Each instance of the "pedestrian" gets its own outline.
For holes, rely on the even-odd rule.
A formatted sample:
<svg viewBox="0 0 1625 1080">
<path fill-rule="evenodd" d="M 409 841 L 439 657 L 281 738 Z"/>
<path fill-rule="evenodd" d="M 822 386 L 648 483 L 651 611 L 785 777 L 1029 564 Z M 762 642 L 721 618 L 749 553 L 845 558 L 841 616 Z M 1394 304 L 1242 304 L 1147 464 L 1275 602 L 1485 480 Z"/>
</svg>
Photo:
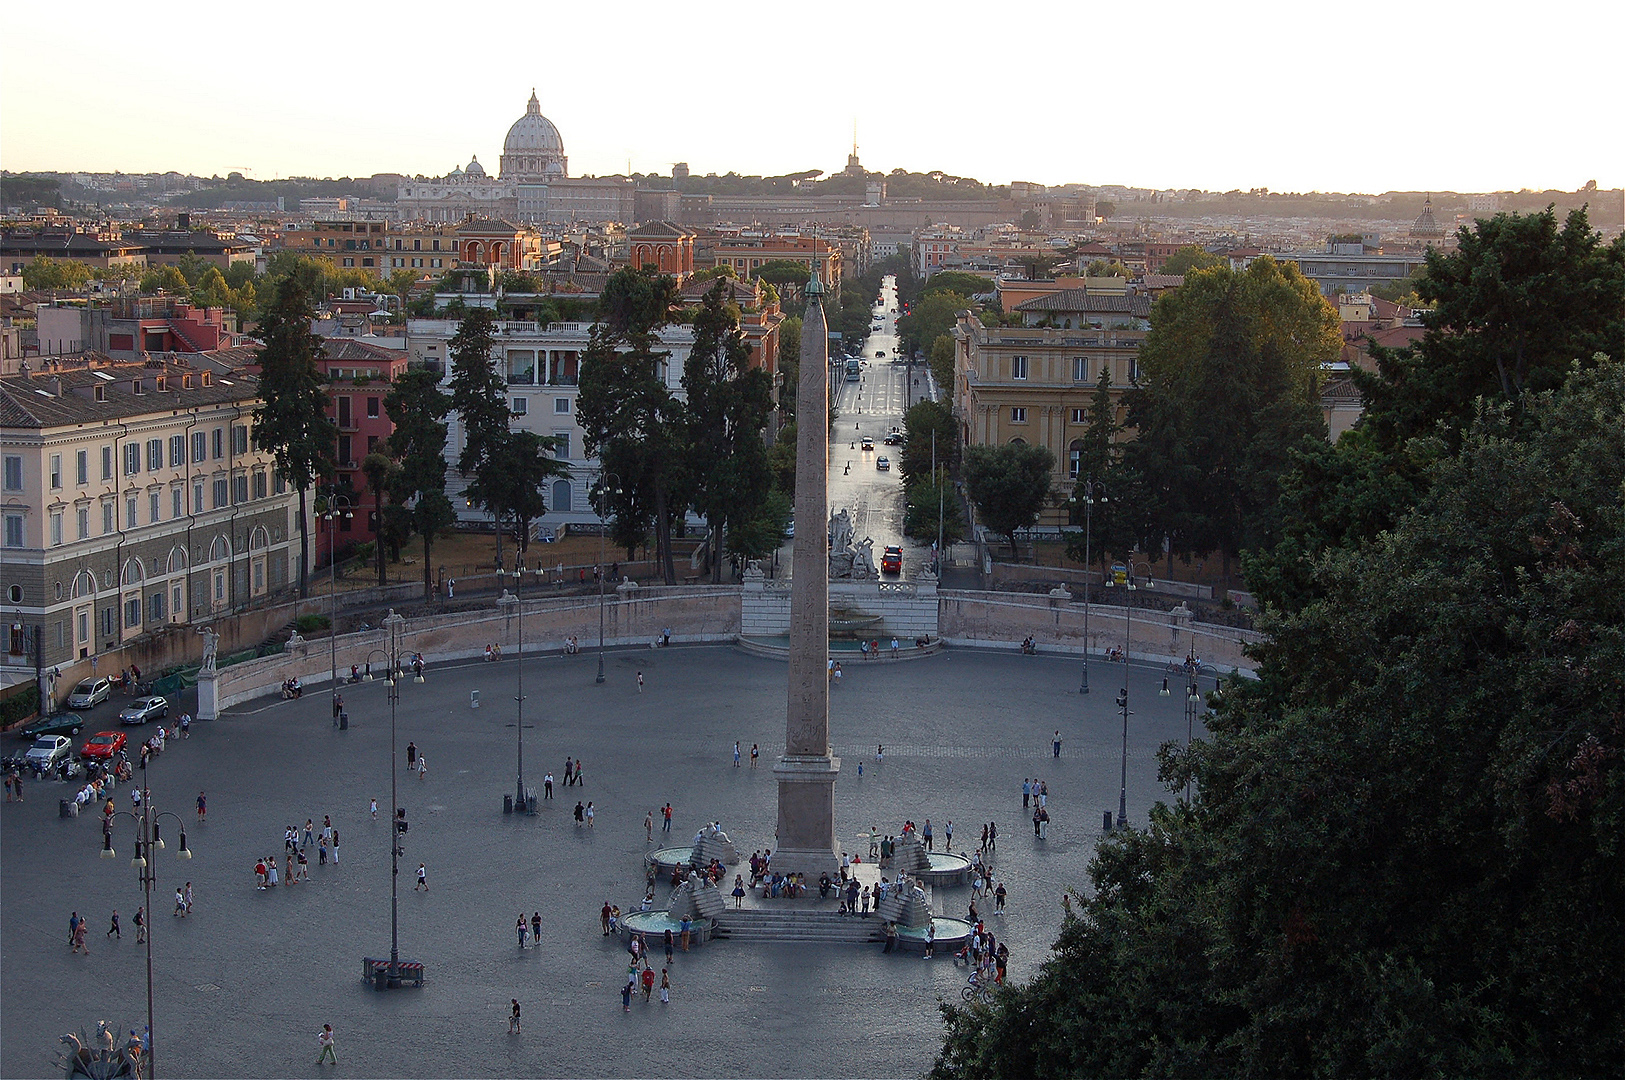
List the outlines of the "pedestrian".
<svg viewBox="0 0 1625 1080">
<path fill-rule="evenodd" d="M 608 901 L 606 900 L 601 910 L 601 925 L 604 936 L 609 936 L 610 932 L 610 919 L 612 912 L 612 908 Z"/>
<path fill-rule="evenodd" d="M 595 811 L 592 801 L 588 801 L 585 810 L 586 823 L 588 827 L 593 827 L 594 823 Z"/>
<path fill-rule="evenodd" d="M 331 1024 L 324 1024 L 322 1030 L 317 1035 L 320 1052 L 316 1065 L 320 1066 L 325 1062 L 330 1061 L 335 1067 L 337 1064 L 334 1034 Z"/>
<path fill-rule="evenodd" d="M 884 925 L 884 934 L 885 944 L 882 952 L 888 954 L 894 951 L 897 943 L 897 931 L 894 923 L 887 921 Z"/>
<path fill-rule="evenodd" d="M 377 800 L 375 797 L 370 800 L 370 813 L 373 820 L 376 821 L 378 814 L 378 807 Z"/>
<path fill-rule="evenodd" d="M 864 915 L 868 914 L 871 896 L 870 886 L 864 884 L 860 897 L 860 913 Z"/>
<path fill-rule="evenodd" d="M 429 888 L 427 884 L 426 867 L 421 861 L 416 873 L 416 884 L 413 891 L 423 890 L 427 892 Z"/>
<path fill-rule="evenodd" d="M 68 940 L 71 947 L 74 943 L 74 940 L 79 926 L 82 921 L 76 910 L 70 914 L 69 927 L 69 935 Z"/>
<path fill-rule="evenodd" d="M 660 983 L 660 999 L 663 1004 L 669 1004 L 670 999 L 669 994 L 670 989 L 669 968 L 663 967 L 661 972 Z"/>
<path fill-rule="evenodd" d="M 682 951 L 686 953 L 689 951 L 690 938 L 692 930 L 692 921 L 686 914 L 680 923 L 681 931 L 681 941 Z"/>
<path fill-rule="evenodd" d="M 509 1021 L 509 1034 L 519 1034 L 521 1022 L 521 1008 L 519 1003 L 516 998 L 511 1000 L 511 1013 Z"/>
<path fill-rule="evenodd" d="M 987 849 L 989 832 L 987 824 L 984 824 L 981 831 L 981 837 L 979 851 L 985 853 Z"/>
<path fill-rule="evenodd" d="M 950 818 L 945 824 L 945 850 L 951 851 L 952 847 L 953 824 Z"/>
<path fill-rule="evenodd" d="M 145 943 L 147 939 L 147 931 L 144 907 L 139 906 L 133 918 L 133 923 L 136 929 L 136 943 L 139 944 Z"/>
<path fill-rule="evenodd" d="M 572 758 L 567 756 L 563 773 L 565 786 L 572 786 L 574 782 L 574 767 Z"/>
<path fill-rule="evenodd" d="M 549 800 L 553 799 L 553 792 L 554 778 L 550 771 L 544 775 L 544 799 Z"/>
<path fill-rule="evenodd" d="M 574 817 L 577 824 L 580 825 L 584 822 L 584 803 L 578 800 L 574 812 Z"/>
<path fill-rule="evenodd" d="M 539 911 L 534 911 L 531 921 L 532 933 L 532 940 L 535 946 L 539 948 L 541 943 L 541 933 L 542 921 Z"/>
<path fill-rule="evenodd" d="M 674 956 L 674 935 L 668 927 L 663 934 L 663 940 L 666 962 L 668 966 L 673 962 Z"/>
<path fill-rule="evenodd" d="M 896 659 L 899 653 L 899 644 L 898 639 L 894 636 L 891 640 L 890 644 L 892 657 Z"/>
<path fill-rule="evenodd" d="M 641 978 L 645 1003 L 649 1003 L 656 980 L 652 967 L 645 966 L 642 972 Z"/>
<path fill-rule="evenodd" d="M 527 921 L 522 914 L 517 918 L 516 929 L 519 947 L 523 951 L 527 946 L 529 935 L 529 929 Z"/>
<path fill-rule="evenodd" d="M 646 826 L 646 842 L 652 843 L 653 812 L 651 811 L 646 814 L 645 828 Z"/>
<path fill-rule="evenodd" d="M 1031 783 L 1028 778 L 1024 778 L 1022 784 L 1023 809 L 1029 808 L 1029 803 L 1031 792 Z"/>
<path fill-rule="evenodd" d="M 341 694 L 335 694 L 331 702 L 332 718 L 335 726 L 337 726 L 338 718 L 343 707 L 343 699 Z"/>
<path fill-rule="evenodd" d="M 736 909 L 742 908 L 742 901 L 746 893 L 743 883 L 742 875 L 737 875 L 731 895 L 735 898 L 736 904 Z"/>
<path fill-rule="evenodd" d="M 669 802 L 662 808 L 663 820 L 663 831 L 670 834 L 673 810 Z"/>
<path fill-rule="evenodd" d="M 454 599 L 455 579 L 447 578 L 447 599 L 449 600 Z"/>
<path fill-rule="evenodd" d="M 201 790 L 196 800 L 196 811 L 199 824 L 206 822 L 206 798 L 204 792 Z"/>
<path fill-rule="evenodd" d="M 416 768 L 416 760 L 418 751 L 414 741 L 409 741 L 407 749 L 407 768 L 409 772 Z"/>
<path fill-rule="evenodd" d="M 318 865 L 325 866 L 328 862 L 328 841 L 324 838 L 319 841 L 318 848 Z"/>
<path fill-rule="evenodd" d="M 925 846 L 928 851 L 933 850 L 933 833 L 930 819 L 926 817 L 922 831 L 922 837 Z"/>
<path fill-rule="evenodd" d="M 1035 838 L 1041 835 L 1040 829 L 1042 809 L 1034 808 L 1032 816 L 1033 824 L 1034 828 Z"/>
<path fill-rule="evenodd" d="M 193 905 L 193 889 L 192 884 L 189 880 L 185 885 L 183 890 L 184 906 L 185 914 L 189 916 L 191 913 Z"/>
<path fill-rule="evenodd" d="M 643 691 L 644 681 L 642 673 L 640 669 L 637 673 L 636 679 L 638 692 L 641 694 Z"/>
<path fill-rule="evenodd" d="M 190 735 L 190 727 L 192 719 L 189 713 L 183 713 L 180 719 L 180 728 L 183 739 L 189 739 Z"/>
<path fill-rule="evenodd" d="M 988 850 L 991 852 L 996 851 L 997 827 L 995 822 L 990 822 L 988 829 Z"/>
<path fill-rule="evenodd" d="M 751 768 L 756 769 L 759 755 L 759 748 L 757 744 L 753 744 L 750 755 Z"/>
<path fill-rule="evenodd" d="M 582 759 L 577 758 L 575 762 L 575 783 L 584 787 L 584 765 Z"/>
<path fill-rule="evenodd" d="M 107 932 L 107 937 L 112 937 L 117 936 L 120 940 L 122 937 L 119 913 L 115 908 L 111 915 L 111 919 L 110 926 Z"/>
<path fill-rule="evenodd" d="M 1040 808 L 1047 808 L 1047 798 L 1048 794 L 1047 781 L 1040 781 L 1038 786 L 1039 802 Z"/>
<path fill-rule="evenodd" d="M 308 881 L 308 862 L 305 849 L 301 847 L 297 856 L 299 881 L 303 882 Z"/>
<path fill-rule="evenodd" d="M 995 891 L 995 914 L 1003 915 L 1005 909 L 1007 891 L 1003 881 L 999 881 Z"/>
<path fill-rule="evenodd" d="M 81 952 L 88 957 L 89 951 L 86 942 L 88 924 L 86 920 L 80 919 L 74 931 L 72 939 L 73 947 L 71 952 Z"/>
<path fill-rule="evenodd" d="M 1053 738 L 1053 757 L 1059 759 L 1061 751 L 1061 736 L 1059 730 L 1056 730 Z"/>
<path fill-rule="evenodd" d="M 926 926 L 925 939 L 925 950 L 922 958 L 930 959 L 934 957 L 934 922 L 928 921 Z"/>
<path fill-rule="evenodd" d="M 267 888 L 272 888 L 277 886 L 278 882 L 278 872 L 274 857 L 266 860 Z"/>
<path fill-rule="evenodd" d="M 884 749 L 883 745 L 877 745 L 876 764 L 877 768 L 883 763 Z"/>
<path fill-rule="evenodd" d="M 303 832 L 303 846 L 308 847 L 312 845 L 314 841 L 314 826 L 313 819 L 307 819 Z"/>
<path fill-rule="evenodd" d="M 418 756 L 418 773 L 421 780 L 426 778 L 426 755 L 420 752 Z"/>
<path fill-rule="evenodd" d="M 185 900 L 183 891 L 180 887 L 176 887 L 174 896 L 175 898 L 175 908 L 173 915 L 177 917 L 182 917 L 186 914 L 185 907 Z"/>
<path fill-rule="evenodd" d="M 630 980 L 621 987 L 621 995 L 623 1003 L 623 1011 L 630 1012 L 630 1005 L 632 990 L 632 984 Z"/>
<path fill-rule="evenodd" d="M 321 838 L 324 840 L 330 840 L 333 832 L 333 827 L 329 815 L 324 815 L 324 824 L 322 829 Z"/>
<path fill-rule="evenodd" d="M 733 764 L 735 768 L 739 767 L 741 758 L 740 743 L 736 740 L 733 747 Z"/>
<path fill-rule="evenodd" d="M 335 827 L 332 834 L 331 847 L 330 854 L 333 865 L 338 865 L 339 861 L 339 830 Z"/>
</svg>

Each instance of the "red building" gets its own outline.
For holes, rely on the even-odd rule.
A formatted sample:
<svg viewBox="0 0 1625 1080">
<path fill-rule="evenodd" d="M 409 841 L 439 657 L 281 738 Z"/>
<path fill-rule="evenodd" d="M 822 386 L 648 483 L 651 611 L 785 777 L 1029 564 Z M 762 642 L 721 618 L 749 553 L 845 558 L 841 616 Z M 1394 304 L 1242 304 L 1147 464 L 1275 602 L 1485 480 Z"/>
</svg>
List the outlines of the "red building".
<svg viewBox="0 0 1625 1080">
<path fill-rule="evenodd" d="M 637 226 L 628 235 L 630 265 L 634 270 L 650 265 L 663 274 L 673 275 L 680 283 L 694 272 L 694 251 L 696 234 L 669 221 L 649 221 Z"/>
<path fill-rule="evenodd" d="M 335 521 L 331 533 L 326 521 L 317 520 L 318 551 L 329 558 L 333 551 L 373 539 L 378 531 L 374 499 L 360 466 L 366 455 L 392 434 L 394 428 L 382 404 L 393 380 L 408 369 L 408 353 L 348 338 L 327 338 L 324 343 L 324 355 L 317 363 L 329 380 L 328 392 L 333 404 L 328 415 L 338 424 L 336 485 L 341 493 L 348 488 L 352 517 Z"/>
</svg>

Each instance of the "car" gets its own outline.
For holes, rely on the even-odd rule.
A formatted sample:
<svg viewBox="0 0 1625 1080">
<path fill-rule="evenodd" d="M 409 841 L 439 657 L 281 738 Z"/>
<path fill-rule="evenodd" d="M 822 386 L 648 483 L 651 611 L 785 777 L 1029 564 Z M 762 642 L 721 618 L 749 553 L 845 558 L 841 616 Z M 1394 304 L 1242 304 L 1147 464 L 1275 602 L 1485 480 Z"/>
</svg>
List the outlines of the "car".
<svg viewBox="0 0 1625 1080">
<path fill-rule="evenodd" d="M 167 717 L 168 707 L 167 699 L 160 696 L 137 698 L 119 713 L 119 719 L 122 724 L 131 725 L 146 724 L 150 719 Z"/>
<path fill-rule="evenodd" d="M 875 351 L 875 358 L 879 359 L 886 357 L 886 351 L 882 349 Z"/>
<path fill-rule="evenodd" d="M 70 694 L 67 700 L 68 707 L 74 709 L 88 709 L 107 700 L 111 695 L 113 686 L 111 680 L 106 677 L 82 679 Z"/>
<path fill-rule="evenodd" d="M 902 432 L 894 430 L 888 433 L 883 440 L 886 445 L 896 445 L 901 446 L 905 442 L 906 436 Z"/>
<path fill-rule="evenodd" d="M 72 748 L 71 740 L 61 735 L 41 736 L 25 754 L 25 761 L 30 765 L 42 770 L 49 770 L 70 757 Z"/>
<path fill-rule="evenodd" d="M 880 568 L 883 573 L 901 573 L 902 551 L 901 546 L 886 546 L 884 549 Z"/>
<path fill-rule="evenodd" d="M 863 436 L 861 440 L 861 449 L 864 451 L 872 451 L 874 448 L 874 442 L 871 436 Z"/>
<path fill-rule="evenodd" d="M 879 471 L 890 471 L 890 463 L 888 457 L 882 455 L 877 458 L 876 463 L 876 469 Z"/>
<path fill-rule="evenodd" d="M 23 727 L 20 732 L 23 738 L 33 740 L 46 735 L 76 735 L 81 731 L 83 719 L 74 713 L 59 713 L 38 720 Z"/>
<path fill-rule="evenodd" d="M 80 750 L 80 757 L 87 760 L 109 760 L 125 749 L 127 741 L 125 734 L 119 731 L 104 731 L 92 736 Z"/>
</svg>

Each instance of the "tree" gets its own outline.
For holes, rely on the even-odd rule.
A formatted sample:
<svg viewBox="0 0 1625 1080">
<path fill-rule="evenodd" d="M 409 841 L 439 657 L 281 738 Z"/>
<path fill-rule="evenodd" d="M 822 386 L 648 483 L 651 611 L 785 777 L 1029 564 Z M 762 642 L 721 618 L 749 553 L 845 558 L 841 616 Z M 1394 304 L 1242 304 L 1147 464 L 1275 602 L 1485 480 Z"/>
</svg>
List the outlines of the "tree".
<svg viewBox="0 0 1625 1080">
<path fill-rule="evenodd" d="M 603 293 L 604 321 L 593 328 L 583 359 L 577 413 L 588 454 L 599 458 L 604 476 L 612 473 L 618 481 L 607 494 L 607 510 L 616 518 L 613 533 L 618 544 L 631 551 L 653 527 L 664 582 L 675 585 L 675 567 L 671 552 L 671 515 L 687 504 L 683 466 L 687 428 L 682 407 L 668 387 L 663 374 L 670 354 L 659 346 L 658 329 L 670 321 L 679 296 L 673 279 L 650 270 L 623 269 L 611 275 Z"/>
<path fill-rule="evenodd" d="M 22 267 L 23 285 L 29 289 L 45 290 L 76 289 L 88 283 L 92 276 L 90 267 L 70 259 L 58 260 L 45 256 L 37 256 Z"/>
<path fill-rule="evenodd" d="M 933 435 L 936 468 L 952 473 L 958 471 L 961 454 L 960 430 L 950 405 L 944 402 L 922 400 L 911 406 L 904 416 L 905 443 L 897 456 L 898 468 L 907 481 L 930 477 L 933 464 Z"/>
<path fill-rule="evenodd" d="M 1544 390 L 1559 384 L 1572 362 L 1589 363 L 1593 354 L 1625 355 L 1625 236 L 1605 247 L 1583 209 L 1571 212 L 1560 230 L 1551 207 L 1538 215 L 1501 214 L 1460 231 L 1455 252 L 1430 249 L 1417 291 L 1433 307 L 1422 315 L 1427 334 L 1414 350 L 1376 353 L 1378 372 L 1354 376 L 1368 405 L 1365 421 L 1381 444 L 1394 449 L 1414 435 L 1427 433 L 1442 418 L 1458 431 L 1472 418 L 1475 400 L 1512 401 L 1525 389 Z"/>
<path fill-rule="evenodd" d="M 1106 200 L 1097 200 L 1095 204 L 1095 215 L 1102 219 L 1109 219 L 1115 216 L 1117 208 L 1113 202 Z"/>
<path fill-rule="evenodd" d="M 728 552 L 743 560 L 760 559 L 767 557 L 785 541 L 787 524 L 793 513 L 792 496 L 776 489 L 768 492 L 751 515 L 730 526 L 726 539 Z"/>
<path fill-rule="evenodd" d="M 1086 532 L 1067 533 L 1066 552 L 1068 558 L 1105 564 L 1110 551 L 1127 556 L 1138 538 L 1133 527 L 1132 507 L 1144 498 L 1143 484 L 1122 467 L 1122 446 L 1119 441 L 1123 426 L 1117 419 L 1117 404 L 1112 395 L 1110 368 L 1103 364 L 1088 410 L 1088 423 L 1080 440 L 1077 460 L 1076 485 L 1066 507 L 1070 524 L 1087 526 Z M 1093 493 L 1093 503 L 1086 505 L 1083 500 L 1091 494 L 1084 486 L 1091 481 L 1102 487 Z"/>
<path fill-rule="evenodd" d="M 982 521 L 990 531 L 1008 537 L 1013 558 L 1016 554 L 1015 533 L 1034 524 L 1050 496 L 1054 455 L 1047 447 L 1018 442 L 1000 446 L 972 446 L 965 449 L 962 471 L 967 493 Z"/>
<path fill-rule="evenodd" d="M 1208 269 L 1227 264 L 1227 259 L 1223 256 L 1211 253 L 1196 245 L 1187 245 L 1179 248 L 1169 258 L 1159 272 L 1166 275 L 1183 275 L 1195 270 Z"/>
<path fill-rule="evenodd" d="M 1124 464 L 1143 483 L 1137 505 L 1151 516 L 1149 541 L 1168 539 L 1170 554 L 1187 555 L 1221 549 L 1227 577 L 1233 552 L 1271 541 L 1279 521 L 1275 514 L 1281 476 L 1290 465 L 1290 452 L 1303 438 L 1326 438 L 1319 398 L 1321 366 L 1339 356 L 1341 341 L 1336 313 L 1294 264 L 1260 258 L 1240 273 L 1225 266 L 1190 273 L 1182 287 L 1156 301 L 1151 328 L 1139 352 L 1143 386 L 1124 395 L 1137 439 L 1124 449 Z"/>
<path fill-rule="evenodd" d="M 375 547 L 376 572 L 379 588 L 387 585 L 385 565 L 385 547 L 389 546 L 397 558 L 400 547 L 406 537 L 388 537 L 388 533 L 384 499 L 394 485 L 394 477 L 399 467 L 387 453 L 388 445 L 386 441 L 367 454 L 361 463 L 361 467 L 374 500 L 374 530 L 377 540 Z"/>
<path fill-rule="evenodd" d="M 1161 749 L 1161 778 L 1172 791 L 1194 781 L 1194 803 L 1154 809 L 1145 828 L 1116 831 L 1090 864 L 1091 894 L 1073 896 L 1053 955 L 1029 984 L 1002 992 L 989 1007 L 951 1007 L 934 1077 L 1105 1075 L 1612 1075 L 1625 1022 L 1625 972 L 1601 959 L 1625 952 L 1625 887 L 1616 842 L 1625 821 L 1625 699 L 1619 601 L 1625 581 L 1625 427 L 1625 365 L 1598 356 L 1576 366 L 1558 388 L 1482 405 L 1455 440 L 1434 436 L 1418 503 L 1369 546 L 1326 551 L 1316 568 L 1326 594 L 1290 614 L 1265 616 L 1258 679 L 1228 685 L 1204 741 Z"/>
<path fill-rule="evenodd" d="M 939 469 L 935 479 L 928 473 L 909 482 L 905 488 L 905 508 L 904 535 L 918 540 L 935 543 L 940 535 L 943 545 L 955 543 L 965 537 L 965 527 L 958 496 L 945 469 Z"/>
<path fill-rule="evenodd" d="M 968 298 L 977 295 L 993 293 L 996 288 L 994 281 L 980 275 L 959 271 L 941 271 L 931 276 L 923 286 L 922 295 L 938 292 L 956 293 Z"/>
<path fill-rule="evenodd" d="M 752 277 L 759 278 L 778 287 L 793 286 L 797 289 L 804 287 L 811 277 L 811 268 L 805 263 L 793 260 L 777 259 L 767 261 L 751 271 Z"/>
<path fill-rule="evenodd" d="M 939 387 L 954 387 L 956 383 L 956 341 L 951 336 L 944 334 L 937 337 L 931 345 L 928 356 L 928 364 L 933 377 Z"/>
<path fill-rule="evenodd" d="M 706 518 L 711 536 L 713 582 L 720 582 L 723 537 L 728 526 L 757 517 L 772 483 L 763 435 L 772 406 L 772 382 L 765 371 L 749 366 L 750 349 L 740 328 L 738 308 L 726 299 L 727 282 L 719 280 L 704 296 L 694 319 L 694 344 L 686 362 L 682 382 L 686 395 L 688 473 L 693 482 L 693 507 Z"/>
<path fill-rule="evenodd" d="M 779 328 L 779 351 L 778 364 L 781 388 L 778 406 L 781 414 L 793 422 L 796 412 L 796 399 L 799 376 L 800 350 L 800 339 L 803 323 L 800 316 L 790 315 L 782 321 Z"/>
<path fill-rule="evenodd" d="M 258 330 L 263 343 L 258 353 L 260 407 L 254 412 L 253 437 L 255 447 L 272 454 L 277 471 L 298 493 L 300 542 L 299 597 L 308 596 L 309 550 L 307 502 L 309 489 L 322 478 L 333 474 L 338 428 L 327 412 L 330 402 L 316 359 L 323 353 L 322 339 L 309 328 L 314 305 L 300 278 L 284 279 Z"/>
<path fill-rule="evenodd" d="M 468 497 L 495 517 L 497 512 L 490 495 L 502 483 L 496 472 L 501 467 L 511 431 L 506 381 L 493 362 L 495 316 L 489 308 L 473 308 L 465 315 L 448 345 L 451 368 L 449 381 L 451 408 L 457 413 L 463 432 L 463 446 L 457 466 L 463 477 L 474 477 L 468 484 Z"/>
<path fill-rule="evenodd" d="M 455 521 L 455 513 L 445 491 L 447 425 L 443 421 L 451 408 L 450 398 L 439 390 L 437 373 L 428 369 L 414 369 L 398 376 L 384 400 L 384 407 L 395 429 L 387 442 L 399 465 L 390 494 L 392 503 L 410 507 L 410 527 L 423 539 L 423 584 L 425 601 L 433 599 L 432 547 L 436 536 Z"/>
<path fill-rule="evenodd" d="M 898 332 L 907 351 L 930 354 L 935 341 L 941 336 L 949 334 L 957 322 L 958 312 L 975 307 L 968 297 L 952 292 L 929 292 L 920 298 L 909 314 L 903 315 L 898 321 Z"/>
<path fill-rule="evenodd" d="M 144 293 L 156 293 L 161 291 L 176 295 L 185 296 L 189 294 L 189 285 L 179 270 L 172 266 L 153 267 L 143 274 L 140 280 L 140 290 Z"/>
<path fill-rule="evenodd" d="M 1134 276 L 1120 260 L 1108 260 L 1098 259 L 1089 263 L 1086 272 L 1086 276 L 1093 277 L 1115 277 L 1128 279 Z"/>
<path fill-rule="evenodd" d="M 521 430 L 509 433 L 494 450 L 490 463 L 490 475 L 481 486 L 480 497 L 498 522 L 513 520 L 516 540 L 521 556 L 528 550 L 532 523 L 547 512 L 545 492 L 553 480 L 569 478 L 571 471 L 569 464 L 556 456 L 561 447 L 562 438 Z"/>
</svg>

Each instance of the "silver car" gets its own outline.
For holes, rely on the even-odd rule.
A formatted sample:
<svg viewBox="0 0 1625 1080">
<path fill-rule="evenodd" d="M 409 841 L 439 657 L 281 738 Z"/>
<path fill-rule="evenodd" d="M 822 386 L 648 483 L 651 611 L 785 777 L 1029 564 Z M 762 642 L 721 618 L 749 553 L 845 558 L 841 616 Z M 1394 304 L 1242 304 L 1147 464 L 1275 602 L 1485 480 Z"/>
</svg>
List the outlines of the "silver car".
<svg viewBox="0 0 1625 1080">
<path fill-rule="evenodd" d="M 131 725 L 146 724 L 150 719 L 167 717 L 168 705 L 167 700 L 161 695 L 136 699 L 120 712 L 119 719 L 122 724 Z"/>
<path fill-rule="evenodd" d="M 24 756 L 28 763 L 41 769 L 48 770 L 70 757 L 72 749 L 72 741 L 63 735 L 41 736 Z"/>
<path fill-rule="evenodd" d="M 109 699 L 112 689 L 111 679 L 105 677 L 83 679 L 77 684 L 67 700 L 68 707 L 75 709 L 87 709 Z"/>
</svg>

